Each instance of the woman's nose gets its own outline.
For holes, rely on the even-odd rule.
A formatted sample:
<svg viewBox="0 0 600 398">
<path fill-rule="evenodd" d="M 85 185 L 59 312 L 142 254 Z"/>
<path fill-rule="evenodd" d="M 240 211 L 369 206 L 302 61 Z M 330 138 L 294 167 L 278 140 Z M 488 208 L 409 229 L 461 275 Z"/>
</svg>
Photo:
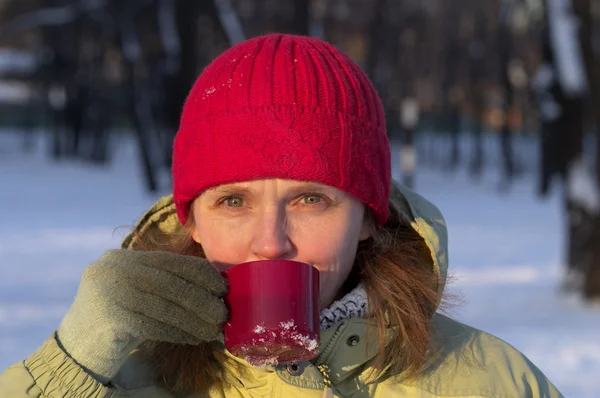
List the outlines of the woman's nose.
<svg viewBox="0 0 600 398">
<path fill-rule="evenodd" d="M 293 246 L 288 233 L 287 223 L 283 212 L 275 211 L 270 212 L 265 212 L 257 225 L 253 241 L 251 246 L 252 254 L 259 259 L 277 259 L 284 258 L 292 252 Z"/>
</svg>

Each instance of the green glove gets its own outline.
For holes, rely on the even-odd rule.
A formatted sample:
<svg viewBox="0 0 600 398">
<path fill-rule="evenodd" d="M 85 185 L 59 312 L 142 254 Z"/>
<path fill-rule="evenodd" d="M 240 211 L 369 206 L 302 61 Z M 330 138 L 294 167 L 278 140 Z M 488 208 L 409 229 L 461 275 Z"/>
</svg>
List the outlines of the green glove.
<svg viewBox="0 0 600 398">
<path fill-rule="evenodd" d="M 205 259 L 162 252 L 120 249 L 108 251 L 97 261 L 86 268 L 73 304 L 63 319 L 58 331 L 58 339 L 67 353 L 101 382 L 106 383 L 115 376 L 133 349 L 143 342 L 149 340 L 195 345 L 205 341 L 219 340 L 221 333 L 221 327 L 227 316 L 227 310 L 222 298 L 227 292 L 226 280 Z"/>
</svg>

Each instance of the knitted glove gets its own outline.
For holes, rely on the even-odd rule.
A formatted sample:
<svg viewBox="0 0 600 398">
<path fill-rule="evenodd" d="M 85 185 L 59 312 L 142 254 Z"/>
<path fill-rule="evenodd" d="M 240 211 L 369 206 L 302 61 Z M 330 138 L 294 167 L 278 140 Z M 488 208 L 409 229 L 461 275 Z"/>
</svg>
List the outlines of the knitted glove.
<svg viewBox="0 0 600 398">
<path fill-rule="evenodd" d="M 107 251 L 98 261 L 86 267 L 73 304 L 63 319 L 58 331 L 58 340 L 67 353 L 97 379 L 105 384 L 115 376 L 133 349 L 143 342 L 149 340 L 195 345 L 204 341 L 219 340 L 222 323 L 226 320 L 227 310 L 222 298 L 227 292 L 226 280 L 205 259 L 162 252 L 123 250 Z"/>
</svg>

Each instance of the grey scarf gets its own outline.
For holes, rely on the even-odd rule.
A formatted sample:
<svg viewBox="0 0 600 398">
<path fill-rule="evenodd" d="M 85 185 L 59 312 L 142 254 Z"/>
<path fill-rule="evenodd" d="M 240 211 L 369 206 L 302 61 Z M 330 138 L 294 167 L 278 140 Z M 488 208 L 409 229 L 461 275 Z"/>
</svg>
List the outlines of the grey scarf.
<svg viewBox="0 0 600 398">
<path fill-rule="evenodd" d="M 321 311 L 320 316 L 320 328 L 322 331 L 326 330 L 336 323 L 342 320 L 357 317 L 366 317 L 368 310 L 368 300 L 366 291 L 363 284 L 359 283 L 354 289 L 339 300 L 332 303 L 330 307 Z"/>
</svg>

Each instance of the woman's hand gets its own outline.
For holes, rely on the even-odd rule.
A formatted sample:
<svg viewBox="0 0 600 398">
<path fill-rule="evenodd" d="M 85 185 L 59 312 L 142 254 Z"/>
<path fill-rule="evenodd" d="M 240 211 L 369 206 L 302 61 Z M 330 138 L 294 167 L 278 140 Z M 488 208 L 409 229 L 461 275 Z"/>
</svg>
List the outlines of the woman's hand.
<svg viewBox="0 0 600 398">
<path fill-rule="evenodd" d="M 226 320 L 227 310 L 222 298 L 227 292 L 227 282 L 206 259 L 163 252 L 122 250 L 107 251 L 97 262 L 88 266 L 84 272 L 74 303 L 63 319 L 58 332 L 58 338 L 66 352 L 100 381 L 105 382 L 114 377 L 131 351 L 141 343 L 148 340 L 185 344 L 192 344 L 219 339 L 222 323 Z"/>
</svg>

